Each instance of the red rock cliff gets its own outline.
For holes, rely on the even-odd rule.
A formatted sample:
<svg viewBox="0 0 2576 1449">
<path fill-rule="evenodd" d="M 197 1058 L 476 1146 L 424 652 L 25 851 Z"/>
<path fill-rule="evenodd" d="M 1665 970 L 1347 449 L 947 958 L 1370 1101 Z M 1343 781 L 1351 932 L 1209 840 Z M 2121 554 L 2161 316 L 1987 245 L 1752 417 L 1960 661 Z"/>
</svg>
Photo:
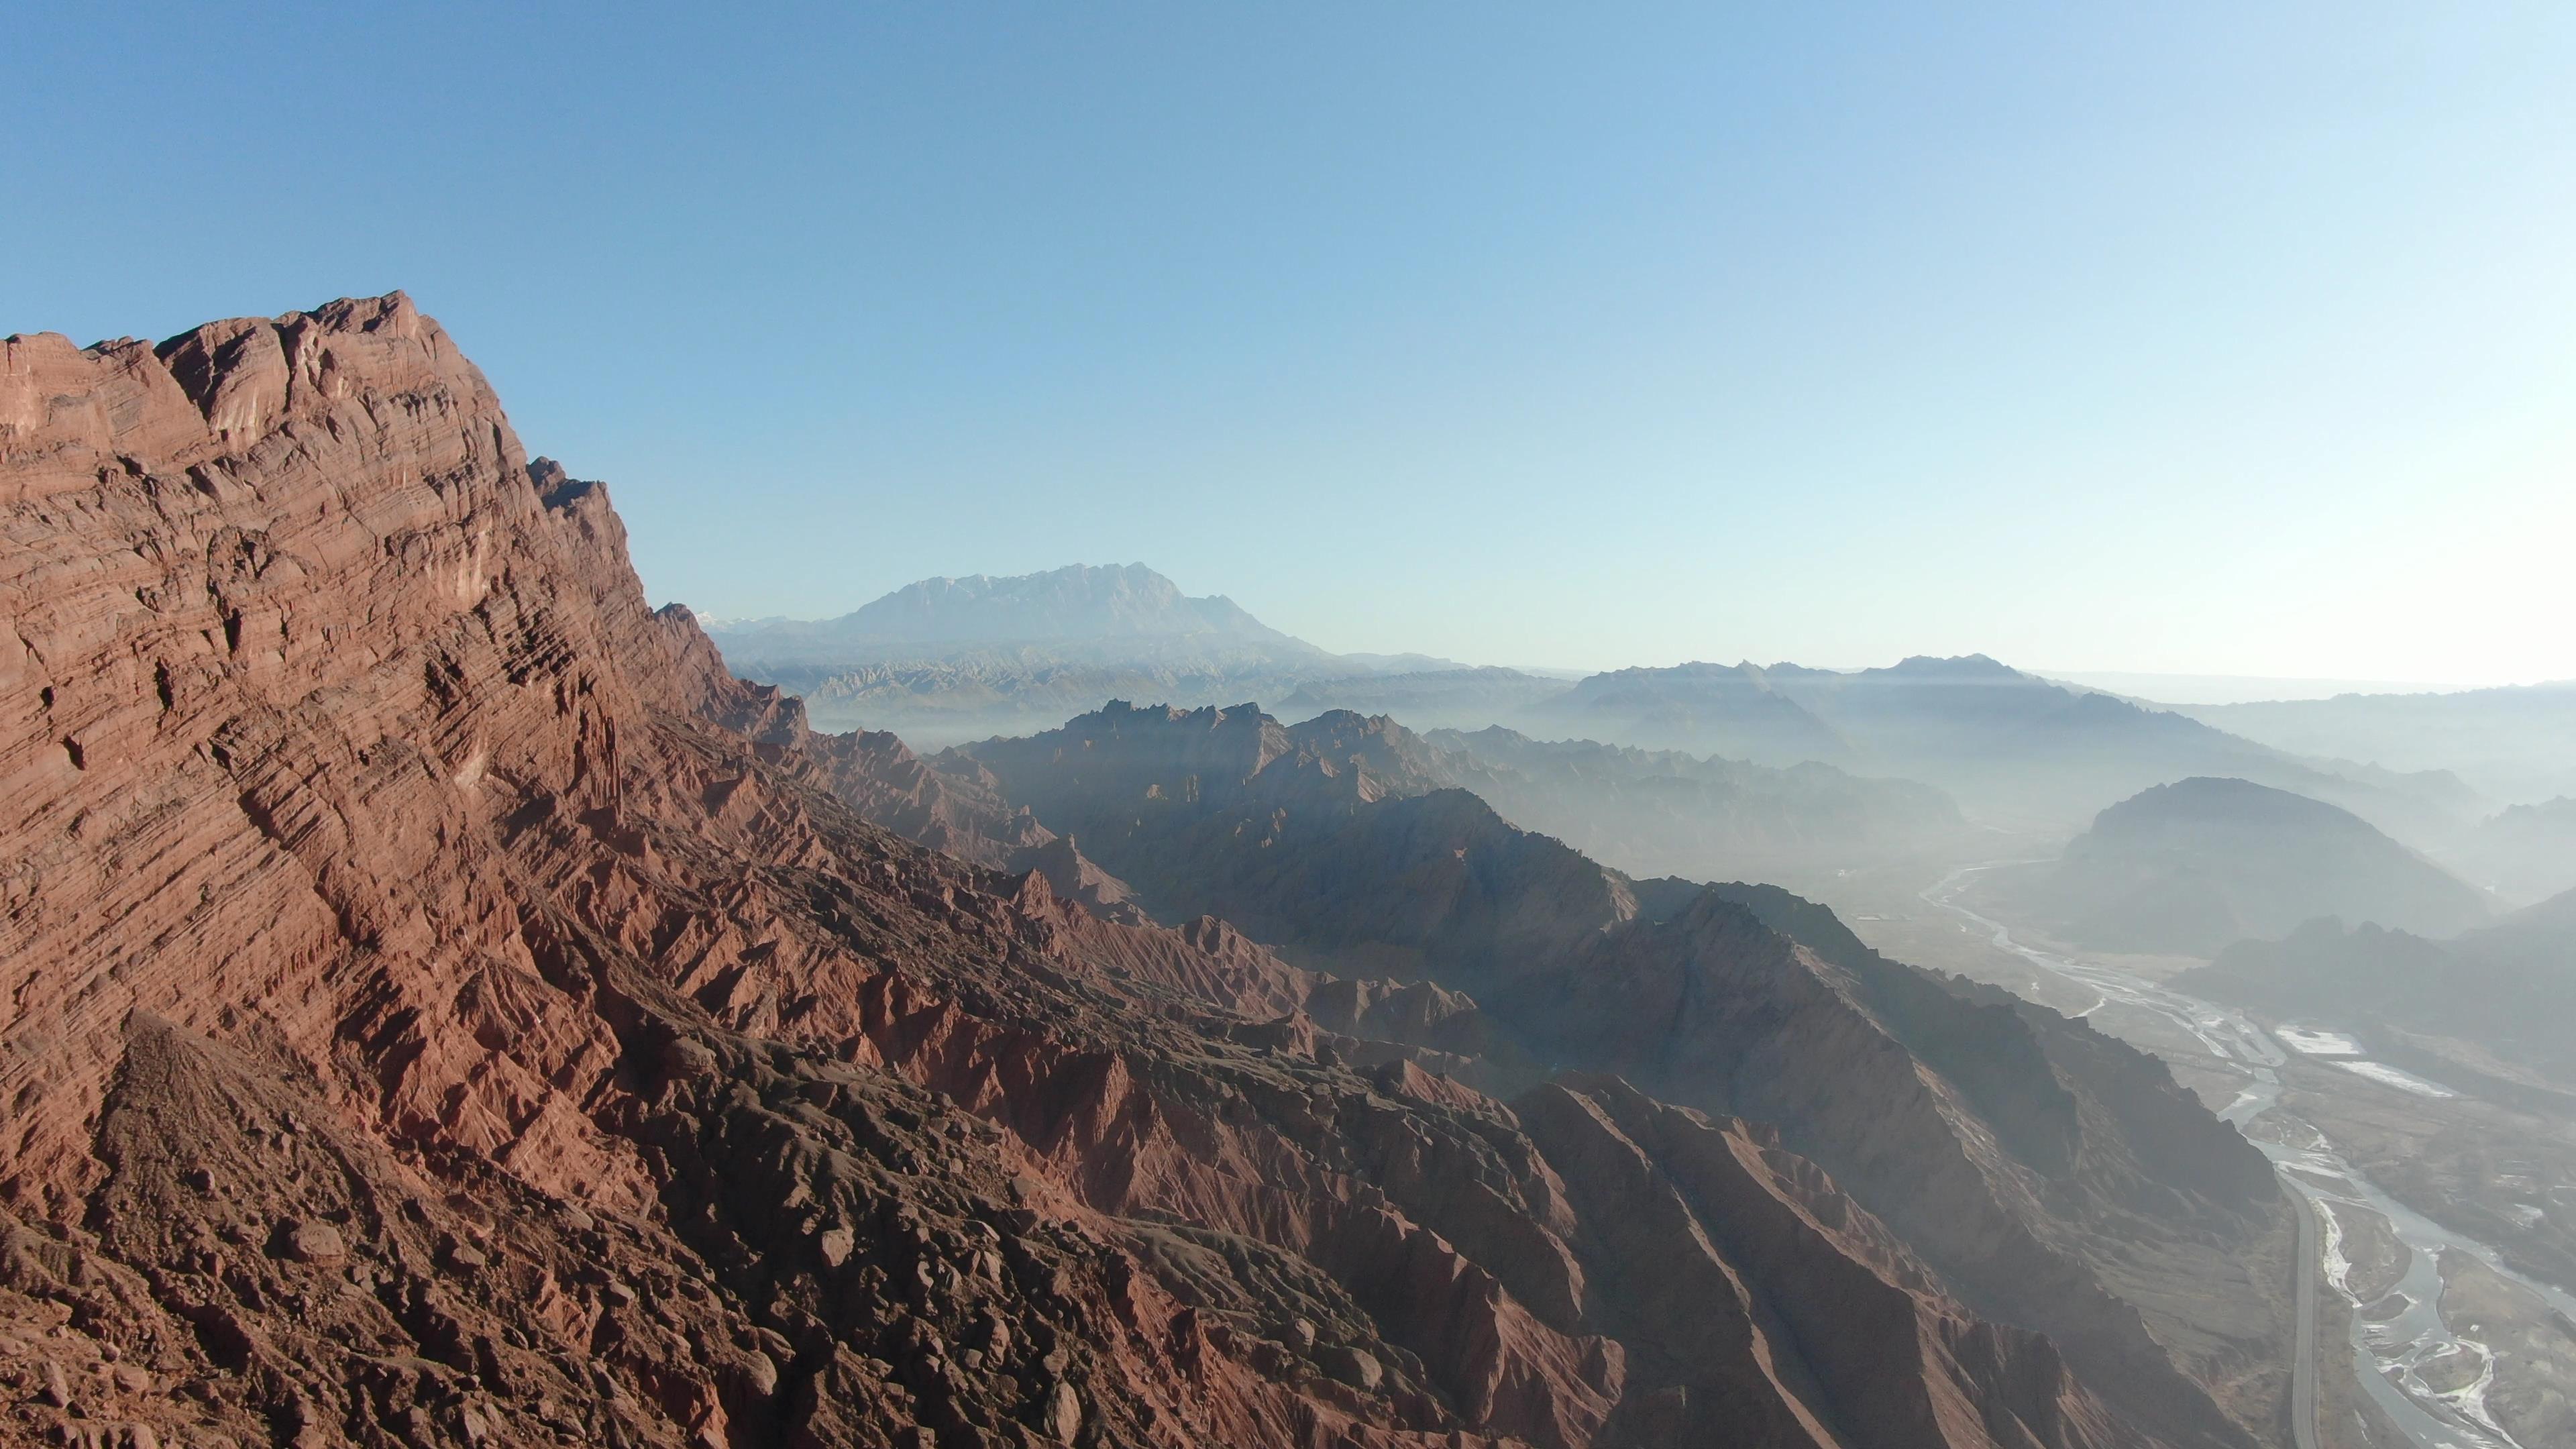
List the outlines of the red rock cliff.
<svg viewBox="0 0 2576 1449">
<path fill-rule="evenodd" d="M 603 489 L 527 461 L 487 384 L 401 295 L 202 328 L 158 346 L 8 338 L 0 380 L 0 1238 L 0 1438 L 163 1444 L 1531 1445 L 2110 1446 L 2153 1442 L 2107 1413 L 2039 1335 L 1980 1322 L 1821 1172 L 1750 1126 L 1657 1104 L 1614 1082 L 1563 1083 L 1508 1108 L 1435 1068 L 1473 1062 L 1472 1005 L 1299 973 L 1212 920 L 1175 932 L 1087 911 L 1049 883 L 1115 892 L 1032 822 L 1004 847 L 1052 853 L 1015 875 L 934 853 L 863 822 L 851 793 L 936 829 L 955 804 L 866 741 L 815 741 L 790 701 L 732 680 L 684 611 L 649 611 Z"/>
</svg>

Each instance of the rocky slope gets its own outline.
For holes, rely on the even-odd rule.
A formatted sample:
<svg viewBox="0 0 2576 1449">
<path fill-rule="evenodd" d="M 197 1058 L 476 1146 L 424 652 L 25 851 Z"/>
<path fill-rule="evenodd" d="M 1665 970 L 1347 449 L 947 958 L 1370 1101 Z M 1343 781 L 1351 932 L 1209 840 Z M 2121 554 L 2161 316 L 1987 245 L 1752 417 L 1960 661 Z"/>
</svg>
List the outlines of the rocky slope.
<svg viewBox="0 0 2576 1449">
<path fill-rule="evenodd" d="M 1757 1070 L 1678 1106 L 1605 1076 L 1541 1077 L 1490 1015 L 1454 990 L 1297 968 L 1212 917 L 1167 930 L 1108 897 L 1118 884 L 973 771 L 929 773 L 888 739 L 817 739 L 792 701 L 733 680 L 685 612 L 648 610 L 603 488 L 526 459 L 489 387 L 401 295 L 204 327 L 158 346 L 13 336 L 0 354 L 0 995 L 0 1383 L 0 1438 L 93 1444 L 1404 1445 L 2182 1446 L 2250 1441 L 2081 1279 L 2033 1278 L 2017 1298 L 1952 1268 L 1966 1247 L 1876 1215 L 1788 1136 L 1730 1114 L 1819 1094 L 1898 1107 L 1845 1144 L 1863 1177 L 1920 1151 L 1899 1123 L 1959 1126 L 1928 1149 L 2047 1194 L 2101 1172 L 2132 1185 L 2143 1224 L 2193 1219 L 2213 1251 L 2256 1247 L 2269 1199 L 2216 1152 L 2177 1187 L 2150 1190 L 2107 1144 L 2083 1069 L 2051 1063 L 2069 1102 L 2011 1130 L 2075 1154 L 2054 1178 L 2004 1162 L 1833 969 L 1737 910 L 1699 902 L 1834 1026 L 1784 1084 Z M 1369 888 L 1370 910 L 1458 914 L 1433 852 L 1411 891 Z M 2038 1273 L 2063 1262 L 1982 1208 L 1971 1226 Z M 1690 931 L 1664 956 L 1632 932 L 1616 948 L 1641 980 L 1715 938 Z M 1420 797 L 1422 841 L 1475 814 L 1453 794 Z M 1495 914 L 1497 941 L 1564 931 L 1565 914 Z M 2009 1308 L 2064 1289 L 2063 1310 L 2005 1317 L 1962 1300 L 1960 1283 Z M 1736 1038 L 1757 1052 L 1793 1024 L 1745 1020 Z M 943 855 L 868 822 L 870 813 L 958 848 Z M 1631 1077 L 1690 1085 L 1645 1054 Z M 2228 1367 L 2261 1380 L 2256 1334 Z"/>
<path fill-rule="evenodd" d="M 2194 777 L 2148 790 L 2102 812 L 2053 864 L 1998 878 L 1996 889 L 2011 894 L 2024 918 L 2047 922 L 2066 940 L 2097 950 L 2211 956 L 2237 940 L 2279 937 L 2311 918 L 2333 917 L 2443 936 L 2486 922 L 2490 907 L 2474 888 L 2334 805 L 2242 780 Z"/>
<path fill-rule="evenodd" d="M 1160 917 L 1218 914 L 1311 967 L 1426 981 L 1475 995 L 1496 1030 L 1536 1061 L 1617 1074 L 1674 1103 L 1767 1121 L 1905 1239 L 1968 1303 L 2048 1333 L 2087 1381 L 2152 1432 L 2186 1442 L 2229 1442 L 2240 1433 L 2212 1397 L 2259 1421 L 2276 1388 L 2263 1346 L 2283 1306 L 2260 1264 L 2280 1249 L 2279 1203 L 2261 1158 L 2177 1089 L 2159 1065 L 2080 1026 L 1879 960 L 1819 908 L 1779 892 L 1625 878 L 1552 839 L 1517 829 L 1448 778 L 1442 753 L 1389 721 L 1338 714 L 1287 727 L 1253 709 L 1184 711 L 1115 706 L 1036 738 L 989 742 L 941 761 L 1075 837 Z"/>
</svg>

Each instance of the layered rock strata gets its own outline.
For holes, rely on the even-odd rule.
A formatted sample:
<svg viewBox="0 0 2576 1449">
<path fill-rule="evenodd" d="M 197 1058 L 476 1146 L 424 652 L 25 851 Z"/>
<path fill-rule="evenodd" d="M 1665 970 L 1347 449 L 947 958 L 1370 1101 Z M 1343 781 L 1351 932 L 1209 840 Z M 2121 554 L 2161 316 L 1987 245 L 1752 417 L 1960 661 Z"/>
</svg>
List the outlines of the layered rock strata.
<svg viewBox="0 0 2576 1449">
<path fill-rule="evenodd" d="M 604 489 L 527 459 L 489 387 L 438 326 L 399 295 L 84 349 L 47 335 L 0 344 L 0 1147 L 0 1439 L 167 1445 L 1489 1445 L 2142 1446 L 2233 1441 L 2122 1416 L 2044 1334 L 1972 1311 L 1918 1251 L 1770 1127 L 1656 1100 L 1609 1076 L 1550 1079 L 1455 991 L 1296 967 L 1214 916 L 1158 927 L 1070 842 L 965 774 L 929 775 L 884 742 L 814 738 L 791 701 L 733 680 L 685 611 L 648 609 Z M 944 855 L 868 822 L 861 807 L 957 847 Z"/>
</svg>

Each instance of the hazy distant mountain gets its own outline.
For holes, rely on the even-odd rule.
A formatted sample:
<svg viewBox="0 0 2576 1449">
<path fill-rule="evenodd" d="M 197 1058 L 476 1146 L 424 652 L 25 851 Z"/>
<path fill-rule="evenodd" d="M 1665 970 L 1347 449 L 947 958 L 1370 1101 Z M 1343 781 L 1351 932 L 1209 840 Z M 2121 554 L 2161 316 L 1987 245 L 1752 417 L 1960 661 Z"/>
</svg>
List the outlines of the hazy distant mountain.
<svg viewBox="0 0 2576 1449">
<path fill-rule="evenodd" d="M 1018 577 L 933 578 L 907 585 L 839 618 L 820 621 L 767 620 L 710 629 L 730 667 L 747 677 L 798 693 L 822 726 L 892 729 L 922 744 L 1043 728 L 1117 698 L 1147 698 L 1196 704 L 1283 697 L 1308 678 L 1375 673 L 1378 665 L 1335 655 L 1269 627 L 1224 596 L 1186 596 L 1170 579 L 1141 564 L 1070 567 Z M 1430 668 L 1444 662 L 1413 656 L 1387 658 L 1406 667 Z"/>
<path fill-rule="evenodd" d="M 1515 824 L 1561 838 L 1609 865 L 1641 875 L 1676 875 L 1705 880 L 1756 879 L 1797 883 L 1827 880 L 1839 870 L 1957 847 L 1973 833 L 1954 801 L 1937 789 L 1911 781 L 1863 778 L 1815 761 L 1779 769 L 1739 761 L 1582 741 L 1542 741 L 1498 726 L 1471 733 L 1436 729 L 1425 736 L 1428 743 L 1480 763 L 1492 773 L 1473 787 Z"/>
<path fill-rule="evenodd" d="M 2467 1041 L 2509 1063 L 2576 1086 L 2576 1037 L 2566 1025 L 2576 1018 L 2576 890 L 2572 890 L 2446 942 L 2371 926 L 2349 929 L 2340 920 L 2314 920 L 2283 938 L 2232 945 L 2210 964 L 2175 978 L 2181 988 L 2288 1018 L 2306 1018 L 2411 1037 Z M 2503 1098 L 2513 1095 L 2488 1083 L 2460 1083 Z M 2443 1066 L 2455 1078 L 2464 1066 L 2454 1059 Z M 2372 1049 L 2385 1055 L 2388 1041 L 2374 1040 Z"/>
<path fill-rule="evenodd" d="M 2576 798 L 2561 796 L 2541 803 L 2512 806 L 2480 823 L 2441 854 L 2443 859 L 2473 881 L 2517 902 L 2536 901 L 2576 887 Z"/>
<path fill-rule="evenodd" d="M 1388 654 L 1384 653 L 1352 652 L 1337 656 L 1340 662 L 1374 674 L 1397 675 L 1471 671 L 1478 667 L 1443 657 L 1412 652 Z"/>
<path fill-rule="evenodd" d="M 731 656 L 810 665 L 898 657 L 935 657 L 955 649 L 1030 645 L 1187 644 L 1216 650 L 1245 645 L 1301 660 L 1327 658 L 1326 652 L 1269 627 L 1224 596 L 1185 596 L 1170 579 L 1141 564 L 1118 566 L 1074 565 L 1046 572 L 1008 577 L 931 578 L 906 585 L 842 617 L 819 621 L 767 620 L 723 627 L 716 636 Z"/>
<path fill-rule="evenodd" d="M 2417 682 L 2273 676 L 2184 674 L 2084 670 L 2046 670 L 2053 679 L 2171 708 L 2184 704 L 2209 705 L 2330 698 L 2337 695 L 2407 693 L 2439 689 L 2439 685 Z"/>
<path fill-rule="evenodd" d="M 1296 720 L 1331 710 L 1348 710 L 1365 715 L 1390 714 L 1417 728 L 1480 727 L 1510 718 L 1567 692 L 1568 683 L 1503 667 L 1461 667 L 1430 671 L 1375 674 L 1308 680 L 1276 703 L 1280 717 Z"/>
<path fill-rule="evenodd" d="M 2576 792 L 2576 680 L 2546 684 L 2442 693 L 2341 695 L 2331 699 L 2177 707 L 2197 719 L 2293 753 L 2368 760 L 2396 770 L 2448 769 L 2485 793 L 2504 800 L 2527 802 Z"/>
<path fill-rule="evenodd" d="M 2238 940 L 2282 936 L 2309 919 L 2332 916 L 2430 935 L 2447 935 L 2488 921 L 2488 903 L 2475 889 L 2352 815 L 2330 804 L 2239 779 L 2192 778 L 2153 788 L 2101 812 L 2090 829 L 2068 845 L 2059 861 L 1999 878 L 1995 890 L 2078 946 L 2107 951 L 2213 955 Z"/>
<path fill-rule="evenodd" d="M 1555 726 L 1574 734 L 1648 747 L 1720 754 L 1769 765 L 1790 765 L 1806 759 L 1837 763 L 1856 754 L 1849 741 L 1782 687 L 1795 675 L 1810 673 L 1788 664 L 1766 670 L 1746 662 L 1733 665 L 1693 663 L 1661 668 L 1630 668 L 1593 675 L 1529 712 L 1538 727 Z"/>
<path fill-rule="evenodd" d="M 1262 702 L 1291 719 L 1335 709 L 1394 716 L 1417 728 L 1507 726 L 1542 737 L 1587 739 L 1782 768 L 1813 760 L 1861 777 L 1919 780 L 1943 790 L 1983 824 L 2071 832 L 2103 806 L 2150 786 L 2198 774 L 2240 777 L 2332 801 L 2420 845 L 2445 845 L 2491 808 L 2454 778 L 2299 758 L 2183 715 L 2042 679 L 1981 656 L 1911 658 L 1889 667 L 1847 673 L 1798 666 L 1700 663 L 1604 672 L 1567 683 L 1523 670 L 1476 668 L 1421 654 L 1336 655 L 1270 627 L 1223 596 L 1193 597 L 1142 564 L 915 582 L 836 620 L 765 620 L 710 628 L 732 669 L 805 697 L 818 725 L 892 730 L 925 747 L 1035 731 L 1122 698 L 1190 707 Z"/>
<path fill-rule="evenodd" d="M 2333 800 L 2414 836 L 2446 830 L 2475 814 L 2475 800 L 2454 781 L 2378 774 L 2354 778 L 2176 714 L 2048 681 L 1979 655 L 1954 658 L 1911 657 L 1893 666 L 1845 673 L 1784 664 L 1689 665 L 1598 674 L 1530 713 L 1537 727 L 1646 746 L 1725 755 L 1777 766 L 1815 759 L 1867 774 L 1922 780 L 1951 792 L 1971 813 L 1996 823 L 2070 829 L 2102 807 L 2149 786 L 2199 774 L 2243 777 Z"/>
</svg>

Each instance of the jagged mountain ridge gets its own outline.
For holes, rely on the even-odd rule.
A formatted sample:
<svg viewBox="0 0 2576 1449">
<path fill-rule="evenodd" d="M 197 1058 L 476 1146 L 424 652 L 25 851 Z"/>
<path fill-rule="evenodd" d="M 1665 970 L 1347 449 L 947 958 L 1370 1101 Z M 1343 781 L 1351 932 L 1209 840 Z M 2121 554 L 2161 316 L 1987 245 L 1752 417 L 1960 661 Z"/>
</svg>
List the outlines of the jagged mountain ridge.
<svg viewBox="0 0 2576 1449">
<path fill-rule="evenodd" d="M 2244 1257 L 2258 1257 L 2274 1189 L 2259 1157 L 2176 1088 L 2159 1064 L 2079 1027 L 2038 1035 L 2009 1008 L 1900 968 L 1865 973 L 1805 950 L 1728 893 L 1681 881 L 1637 881 L 1603 869 L 1557 841 L 1509 827 L 1485 802 L 1443 780 L 1433 748 L 1389 721 L 1339 714 L 1288 727 L 1256 711 L 1113 707 L 1036 738 L 989 741 L 937 761 L 1074 837 L 1159 915 L 1219 914 L 1309 966 L 1427 980 L 1469 993 L 1538 1060 L 1620 1072 L 1669 1100 L 1779 1123 L 1788 1145 L 1821 1161 L 1973 1300 L 2049 1330 L 2084 1372 L 2139 1374 L 2120 1404 L 2166 1433 L 2218 1434 L 2208 1399 L 2163 1366 L 2175 1351 L 2212 1379 L 2244 1367 L 2248 1347 L 2205 1323 L 2143 1320 L 2094 1263 L 2164 1254 L 2230 1281 L 2238 1326 L 2264 1318 L 2264 1290 L 2242 1280 Z M 2020 1053 L 2016 1104 L 1967 1066 L 1956 1080 L 1930 1074 L 1892 1021 L 1916 1017 L 1979 1062 Z M 2116 1120 L 2141 1091 L 2164 1105 L 2149 1112 L 2173 1141 L 2199 1144 L 2151 1171 L 2139 1167 Z M 2177 1162 L 2198 1162 L 2207 1198 L 2172 1198 L 2178 1219 L 2159 1226 L 2122 1180 L 2186 1182 Z"/>
<path fill-rule="evenodd" d="M 1057 895 L 1041 868 L 1008 875 L 899 839 L 862 809 L 977 851 L 1079 853 L 961 776 L 930 777 L 892 740 L 815 738 L 794 701 L 734 680 L 685 610 L 648 610 L 604 488 L 527 461 L 494 396 L 441 329 L 399 295 L 204 327 L 158 346 L 12 336 L 1 355 L 0 764 L 10 865 L 0 880 L 0 1087 L 16 1112 L 0 1155 L 0 1368 L 27 1391 L 0 1407 L 9 1437 L 212 1443 L 1000 1444 L 2122 1446 L 2242 1441 L 2219 1425 L 2168 1439 L 2113 1412 L 2041 1336 L 1965 1309 L 1909 1246 L 1761 1126 L 1666 1105 L 1604 1078 L 1563 1078 L 1501 1103 L 1437 1069 L 1473 1061 L 1475 1004 L 1425 987 L 1299 970 L 1212 918 L 1172 929 L 1107 919 Z"/>
</svg>

